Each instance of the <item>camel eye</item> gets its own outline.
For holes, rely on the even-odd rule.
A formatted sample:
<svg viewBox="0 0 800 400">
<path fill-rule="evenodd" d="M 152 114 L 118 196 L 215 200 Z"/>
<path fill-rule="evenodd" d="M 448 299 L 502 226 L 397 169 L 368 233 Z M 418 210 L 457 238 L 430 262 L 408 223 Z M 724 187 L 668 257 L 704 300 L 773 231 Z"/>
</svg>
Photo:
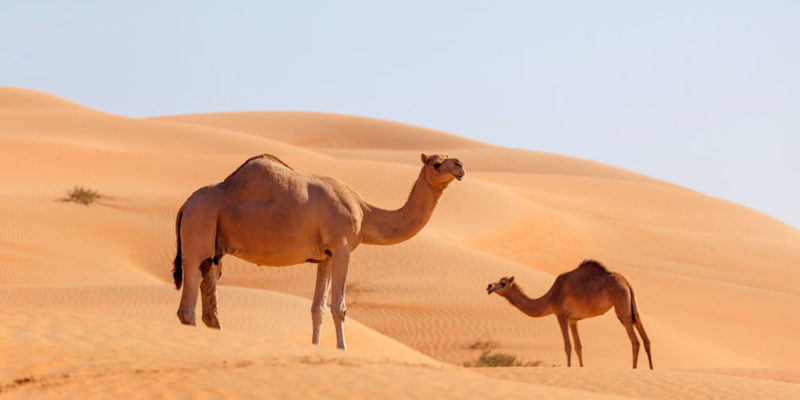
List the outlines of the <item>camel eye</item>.
<svg viewBox="0 0 800 400">
<path fill-rule="evenodd" d="M 434 163 L 434 165 L 433 165 L 436 170 L 437 170 L 441 167 L 441 163 Z"/>
</svg>

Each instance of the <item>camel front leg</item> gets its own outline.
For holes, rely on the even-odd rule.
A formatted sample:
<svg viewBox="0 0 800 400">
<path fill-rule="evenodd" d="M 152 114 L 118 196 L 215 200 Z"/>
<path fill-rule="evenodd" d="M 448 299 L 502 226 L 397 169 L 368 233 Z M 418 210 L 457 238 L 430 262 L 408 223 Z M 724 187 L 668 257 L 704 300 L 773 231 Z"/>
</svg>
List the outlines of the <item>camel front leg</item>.
<svg viewBox="0 0 800 400">
<path fill-rule="evenodd" d="M 311 307 L 312 321 L 312 344 L 319 345 L 320 337 L 320 333 L 326 302 L 330 288 L 331 280 L 331 264 L 329 259 L 323 261 L 318 264 L 315 291 Z"/>
<path fill-rule="evenodd" d="M 337 337 L 337 347 L 346 351 L 346 346 L 343 328 L 346 313 L 345 296 L 345 287 L 350 255 L 349 249 L 343 248 L 332 254 L 331 261 L 332 287 L 332 295 L 331 310 Z"/>
<path fill-rule="evenodd" d="M 567 364 L 569 368 L 571 365 L 571 347 L 567 325 L 568 325 L 567 319 L 565 315 L 557 315 L 558 322 L 562 332 L 564 343 L 564 348 L 567 358 Z"/>
<path fill-rule="evenodd" d="M 216 291 L 217 282 L 221 275 L 221 265 L 212 263 L 208 258 L 203 264 L 207 268 L 201 268 L 201 273 L 203 276 L 200 287 L 202 302 L 202 321 L 207 327 L 217 329 L 221 328 L 218 318 Z"/>
<path fill-rule="evenodd" d="M 573 320 L 569 321 L 570 330 L 571 330 L 574 343 L 574 348 L 579 360 L 580 367 L 583 367 L 582 354 L 582 347 L 577 328 L 577 321 Z"/>
</svg>

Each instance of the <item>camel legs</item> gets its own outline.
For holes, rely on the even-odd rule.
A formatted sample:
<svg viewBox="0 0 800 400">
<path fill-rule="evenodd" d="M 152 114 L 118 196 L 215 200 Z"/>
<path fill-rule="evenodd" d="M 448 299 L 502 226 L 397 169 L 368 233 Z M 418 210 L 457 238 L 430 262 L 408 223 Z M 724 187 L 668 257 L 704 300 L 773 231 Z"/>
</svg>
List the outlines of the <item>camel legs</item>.
<svg viewBox="0 0 800 400">
<path fill-rule="evenodd" d="M 202 272 L 212 270 L 212 259 L 214 255 L 214 247 L 216 231 L 216 223 L 215 210 L 208 208 L 184 209 L 179 230 L 180 237 L 183 269 L 183 289 L 179 308 L 177 314 L 182 323 L 188 325 L 196 325 L 195 318 L 195 312 L 201 281 L 206 273 Z M 216 278 L 214 278 L 213 285 L 210 281 L 205 284 L 204 292 L 215 292 Z M 204 307 L 206 301 L 206 297 L 204 293 Z M 204 314 L 204 323 L 206 318 Z"/>
<path fill-rule="evenodd" d="M 648 336 L 645 332 L 642 324 L 640 318 L 637 319 L 634 325 L 639 333 L 639 335 L 642 339 L 647 355 L 650 369 L 653 369 L 653 365 L 651 356 L 650 343 Z"/>
<path fill-rule="evenodd" d="M 614 307 L 618 318 L 623 325 L 630 339 L 632 347 L 632 367 L 637 369 L 638 354 L 640 346 L 640 343 L 633 329 L 633 316 L 631 310 L 631 304 L 626 292 L 625 294 L 624 301 L 615 302 Z"/>
<path fill-rule="evenodd" d="M 569 335 L 567 328 L 568 323 L 566 315 L 557 315 L 558 322 L 562 332 L 564 343 L 564 348 L 567 358 L 567 366 L 570 367 L 571 365 L 571 350 L 572 352 Z"/>
<path fill-rule="evenodd" d="M 193 259 L 189 257 L 184 257 L 183 278 L 183 289 L 179 308 L 177 314 L 182 324 L 189 325 L 196 325 L 195 318 L 195 309 L 199 292 L 199 288 L 202 277 L 199 266 L 204 263 L 210 262 L 210 259 L 203 260 Z"/>
<path fill-rule="evenodd" d="M 312 321 L 312 344 L 319 345 L 320 333 L 326 300 L 330 289 L 331 281 L 331 264 L 329 259 L 318 263 L 315 291 L 311 307 Z"/>
<path fill-rule="evenodd" d="M 348 267 L 350 254 L 349 249 L 344 247 L 332 253 L 331 262 L 332 286 L 332 295 L 331 310 L 337 337 L 337 348 L 346 349 L 343 327 L 346 312 L 345 297 L 345 286 Z"/>
<path fill-rule="evenodd" d="M 633 329 L 633 324 L 629 321 L 623 322 L 623 323 L 623 324 L 629 337 L 631 341 L 632 347 L 632 368 L 637 369 L 638 354 L 640 346 L 640 343 Z"/>
<path fill-rule="evenodd" d="M 583 367 L 582 354 L 582 347 L 578 333 L 577 326 L 577 320 L 569 320 L 569 326 L 572 333 L 574 344 L 575 351 L 578 357 L 580 367 Z"/>
<path fill-rule="evenodd" d="M 203 276 L 200 287 L 202 302 L 202 320 L 205 325 L 210 328 L 221 329 L 219 322 L 218 317 L 216 294 L 216 288 L 217 282 L 221 275 L 221 264 L 213 264 L 208 258 L 202 264 L 207 268 L 201 268 L 201 273 Z"/>
</svg>

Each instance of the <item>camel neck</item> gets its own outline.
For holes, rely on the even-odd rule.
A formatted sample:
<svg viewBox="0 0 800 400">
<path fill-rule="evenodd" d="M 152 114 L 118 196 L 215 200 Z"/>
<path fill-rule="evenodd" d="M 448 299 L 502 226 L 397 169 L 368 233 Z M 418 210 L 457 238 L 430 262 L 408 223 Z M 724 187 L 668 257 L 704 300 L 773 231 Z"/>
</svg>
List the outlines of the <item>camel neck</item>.
<svg viewBox="0 0 800 400">
<path fill-rule="evenodd" d="M 364 218 L 362 226 L 363 238 L 362 242 L 367 244 L 390 245 L 404 241 L 412 237 L 421 230 L 428 221 L 443 191 L 443 188 L 437 188 L 428 183 L 424 176 L 424 168 L 417 179 L 406 202 L 399 210 L 387 210 L 367 204 L 364 205 Z"/>
<path fill-rule="evenodd" d="M 549 292 L 546 294 L 536 299 L 529 298 L 514 282 L 508 292 L 503 295 L 511 304 L 524 313 L 533 317 L 539 317 L 548 315 L 553 313 L 550 302 L 549 296 Z"/>
</svg>

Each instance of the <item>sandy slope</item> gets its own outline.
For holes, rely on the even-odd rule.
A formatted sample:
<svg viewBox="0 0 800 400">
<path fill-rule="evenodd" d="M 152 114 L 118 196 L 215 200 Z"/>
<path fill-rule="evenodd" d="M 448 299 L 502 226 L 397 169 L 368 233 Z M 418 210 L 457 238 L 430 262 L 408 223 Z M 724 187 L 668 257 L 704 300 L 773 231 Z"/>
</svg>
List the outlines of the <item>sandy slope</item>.
<svg viewBox="0 0 800 400">
<path fill-rule="evenodd" d="M 0 395 L 11 397 L 205 397 L 209 398 L 330 396 L 360 398 L 368 396 L 458 398 L 585 398 L 622 396 L 641 398 L 797 398 L 799 373 L 794 364 L 800 354 L 795 335 L 800 325 L 800 232 L 751 210 L 634 173 L 581 159 L 491 146 L 441 132 L 381 120 L 313 113 L 237 113 L 192 115 L 139 120 L 98 112 L 44 93 L 0 87 L 0 354 Z M 174 249 L 174 214 L 182 202 L 197 187 L 219 181 L 251 155 L 266 152 L 277 155 L 298 170 L 335 176 L 350 184 L 372 203 L 389 208 L 401 206 L 417 174 L 420 152 L 448 152 L 464 161 L 468 177 L 447 189 L 429 225 L 413 240 L 391 247 L 362 246 L 354 253 L 348 281 L 348 353 L 337 352 L 329 319 L 323 327 L 322 347 L 311 347 L 309 308 L 315 270 L 311 264 L 287 268 L 261 268 L 226 257 L 219 298 L 223 332 L 180 326 L 174 314 L 180 297 L 168 281 Z M 486 283 L 513 274 L 531 296 L 546 290 L 557 275 L 591 256 L 628 276 L 653 343 L 656 371 L 629 371 L 630 346 L 620 325 L 611 314 L 580 323 L 587 369 L 521 368 L 474 371 L 456 366 L 479 352 L 467 347 L 477 341 L 497 342 L 498 350 L 550 365 L 564 365 L 561 337 L 554 318 L 528 319 L 497 296 L 486 296 Z M 108 196 L 90 208 L 59 200 L 76 183 L 96 189 Z"/>
</svg>

